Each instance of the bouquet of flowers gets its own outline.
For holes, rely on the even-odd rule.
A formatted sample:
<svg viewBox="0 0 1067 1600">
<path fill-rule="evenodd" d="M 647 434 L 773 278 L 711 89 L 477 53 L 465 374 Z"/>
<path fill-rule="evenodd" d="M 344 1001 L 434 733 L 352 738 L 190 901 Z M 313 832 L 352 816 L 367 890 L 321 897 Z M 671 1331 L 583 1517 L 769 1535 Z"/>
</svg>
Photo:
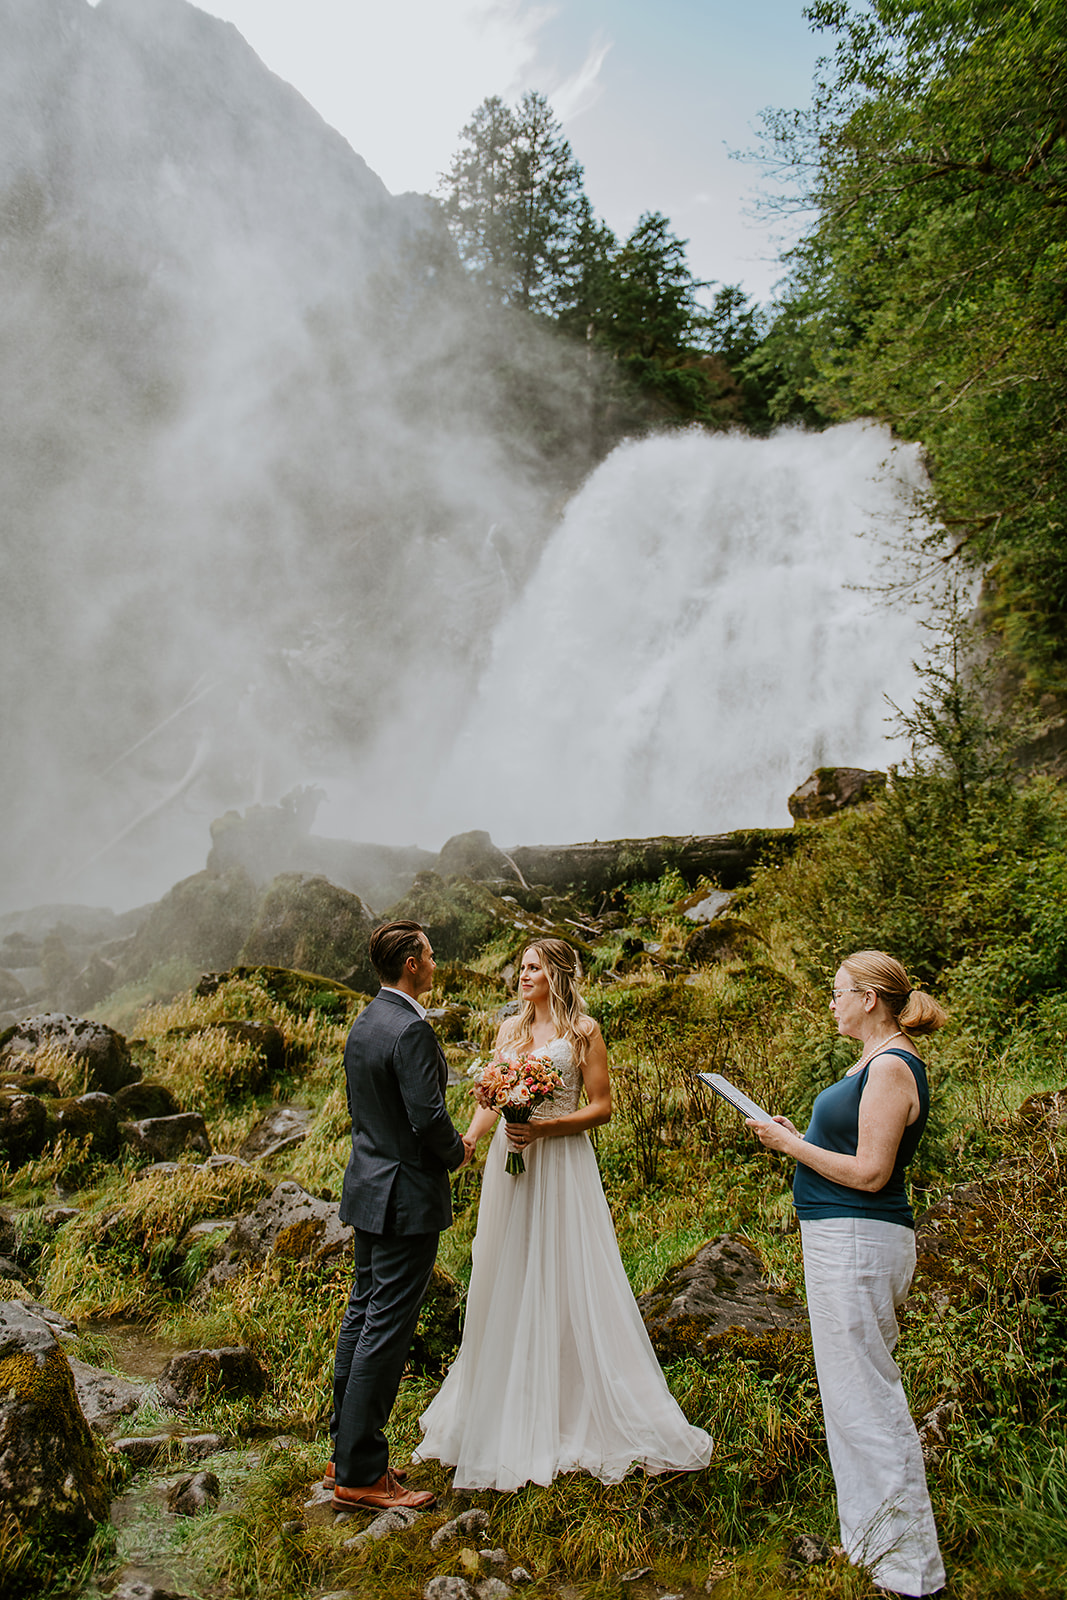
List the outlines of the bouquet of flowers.
<svg viewBox="0 0 1067 1600">
<path fill-rule="evenodd" d="M 497 1050 L 487 1062 L 476 1061 L 468 1070 L 472 1091 L 479 1105 L 500 1111 L 507 1123 L 523 1123 L 529 1121 L 536 1105 L 553 1095 L 554 1091 L 562 1086 L 562 1078 L 553 1066 L 550 1057 L 532 1052 L 505 1059 Z M 526 1169 L 522 1151 L 508 1151 L 505 1171 L 514 1176 L 524 1173 Z"/>
</svg>

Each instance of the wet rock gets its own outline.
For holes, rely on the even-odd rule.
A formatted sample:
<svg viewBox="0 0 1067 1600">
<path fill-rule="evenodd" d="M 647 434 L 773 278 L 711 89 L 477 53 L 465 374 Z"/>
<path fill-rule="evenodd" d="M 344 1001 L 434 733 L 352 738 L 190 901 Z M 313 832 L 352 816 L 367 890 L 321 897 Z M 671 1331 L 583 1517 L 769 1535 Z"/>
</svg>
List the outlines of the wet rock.
<svg viewBox="0 0 1067 1600">
<path fill-rule="evenodd" d="M 350 1250 L 354 1236 L 351 1229 L 339 1223 L 336 1204 L 316 1199 L 293 1180 L 285 1180 L 247 1216 L 240 1219 L 231 1232 L 219 1260 L 201 1280 L 198 1289 L 202 1294 L 231 1277 L 247 1262 L 262 1262 L 273 1254 L 292 1260 L 321 1262 Z"/>
<path fill-rule="evenodd" d="M 357 1550 L 391 1535 L 405 1531 L 414 1525 L 420 1518 L 421 1513 L 413 1508 L 407 1507 L 396 1507 L 383 1512 L 378 1516 L 362 1531 L 344 1542 L 344 1548 L 348 1550 Z"/>
<path fill-rule="evenodd" d="M 98 952 L 94 952 L 90 959 L 67 984 L 63 997 L 63 1002 L 78 1011 L 90 1009 L 112 992 L 118 983 L 118 970 L 115 962 L 106 958 Z"/>
<path fill-rule="evenodd" d="M 431 1579 L 425 1586 L 423 1592 L 423 1600 L 473 1600 L 473 1591 L 465 1579 L 458 1576 L 442 1575 Z"/>
<path fill-rule="evenodd" d="M 103 1460 L 78 1403 L 71 1367 L 49 1324 L 23 1303 L 0 1302 L 0 1501 L 18 1524 L 41 1536 L 65 1533 L 85 1538 L 95 1522 L 106 1520 L 110 1503 L 102 1472 Z"/>
<path fill-rule="evenodd" d="M 512 1591 L 508 1584 L 498 1577 L 490 1576 L 484 1579 L 475 1586 L 475 1591 L 476 1600 L 505 1600 L 511 1595 Z"/>
<path fill-rule="evenodd" d="M 710 1352 L 718 1340 L 736 1330 L 758 1337 L 806 1328 L 807 1322 L 805 1308 L 796 1296 L 773 1287 L 764 1276 L 763 1262 L 751 1247 L 734 1236 L 723 1234 L 671 1269 L 658 1286 L 637 1299 L 654 1347 L 662 1360 Z"/>
<path fill-rule="evenodd" d="M 25 1309 L 31 1312 L 45 1322 L 57 1339 L 71 1339 L 78 1336 L 78 1328 L 76 1323 L 48 1307 L 36 1301 L 26 1302 Z"/>
<path fill-rule="evenodd" d="M 734 899 L 733 895 L 725 891 L 699 888 L 678 902 L 675 908 L 689 921 L 698 924 L 705 924 L 726 913 Z"/>
<path fill-rule="evenodd" d="M 132 1575 L 120 1577 L 116 1586 L 110 1591 L 109 1600 L 189 1600 L 186 1596 L 161 1587 L 149 1576 Z"/>
<path fill-rule="evenodd" d="M 313 1119 L 313 1113 L 309 1108 L 295 1104 L 282 1104 L 273 1108 L 255 1125 L 241 1145 L 239 1151 L 240 1156 L 246 1160 L 265 1158 L 304 1139 Z"/>
<path fill-rule="evenodd" d="M 517 1586 L 521 1586 L 529 1584 L 533 1582 L 533 1578 L 527 1569 L 521 1566 L 516 1566 L 511 1571 L 509 1575 L 509 1580 L 512 1585 Z"/>
<path fill-rule="evenodd" d="M 498 930 L 511 930 L 523 921 L 519 908 L 500 899 L 485 886 L 467 877 L 452 876 L 446 880 L 437 873 L 427 871 L 417 874 L 407 895 L 389 910 L 389 919 L 414 919 L 424 927 L 432 945 L 443 961 L 465 961 L 477 954 L 488 939 Z"/>
<path fill-rule="evenodd" d="M 486 1531 L 489 1526 L 489 1514 L 481 1508 L 471 1508 L 443 1525 L 431 1536 L 430 1549 L 437 1550 L 461 1534 L 468 1536 Z"/>
<path fill-rule="evenodd" d="M 172 1436 L 163 1432 L 158 1434 L 122 1437 L 116 1438 L 112 1445 L 113 1450 L 139 1468 L 147 1467 L 166 1457 L 170 1450 L 172 1442 Z"/>
<path fill-rule="evenodd" d="M 140 1080 L 142 1070 L 133 1063 L 126 1040 L 119 1033 L 102 1023 L 64 1013 L 45 1013 L 20 1022 L 0 1050 L 0 1062 L 7 1067 L 17 1066 L 19 1059 L 46 1045 L 58 1047 L 72 1058 L 85 1091 L 99 1091 L 112 1095 L 125 1085 Z"/>
<path fill-rule="evenodd" d="M 197 1113 L 186 1112 L 181 1114 L 120 1123 L 120 1130 L 123 1141 L 134 1153 L 154 1162 L 167 1161 L 186 1150 L 206 1155 L 212 1153 L 204 1117 Z"/>
<path fill-rule="evenodd" d="M 0 1092 L 14 1094 L 29 1094 L 47 1098 L 58 1098 L 63 1093 L 59 1084 L 53 1077 L 32 1072 L 26 1073 L 15 1071 L 0 1071 Z"/>
<path fill-rule="evenodd" d="M 489 1566 L 501 1571 L 507 1567 L 508 1561 L 507 1552 L 502 1548 L 495 1549 L 482 1549 L 478 1552 L 481 1560 Z"/>
<path fill-rule="evenodd" d="M 884 794 L 887 778 L 885 772 L 847 767 L 820 767 L 788 798 L 788 810 L 795 821 L 819 821 L 834 815 L 844 809 L 876 800 Z"/>
<path fill-rule="evenodd" d="M 1019 1107 L 1017 1114 L 1020 1121 L 1030 1129 L 1040 1129 L 1054 1134 L 1067 1125 L 1067 1089 L 1060 1090 L 1039 1092 L 1027 1098 Z"/>
<path fill-rule="evenodd" d="M 120 959 L 120 977 L 124 981 L 142 977 L 157 963 L 183 957 L 202 969 L 232 966 L 253 922 L 258 893 L 249 875 L 238 868 L 216 873 L 204 871 L 178 882 L 153 908 Z"/>
<path fill-rule="evenodd" d="M 204 1510 L 217 1507 L 220 1497 L 220 1485 L 217 1476 L 209 1471 L 202 1471 L 182 1479 L 168 1490 L 167 1500 L 168 1508 L 177 1515 L 194 1516 Z"/>
<path fill-rule="evenodd" d="M 159 1398 L 163 1405 L 175 1409 L 189 1409 L 203 1404 L 209 1397 L 251 1395 L 261 1394 L 266 1386 L 266 1374 L 261 1364 L 245 1346 L 194 1350 L 181 1353 L 170 1361 L 158 1381 Z"/>
<path fill-rule="evenodd" d="M 106 1156 L 115 1154 L 119 1146 L 119 1122 L 114 1100 L 110 1094 L 94 1091 L 72 1098 L 62 1098 L 48 1101 L 46 1107 L 48 1143 L 53 1143 L 60 1138 L 85 1141 L 95 1154 Z"/>
<path fill-rule="evenodd" d="M 166 1118 L 180 1113 L 182 1108 L 173 1093 L 165 1085 L 149 1080 L 143 1080 L 138 1083 L 125 1086 L 115 1094 L 115 1104 L 120 1120 L 125 1121 Z"/>
<path fill-rule="evenodd" d="M 369 938 L 378 920 L 359 896 L 341 888 L 323 876 L 287 872 L 274 879 L 257 905 L 253 924 L 240 953 L 241 963 L 252 965 L 262 964 L 306 971 L 342 980 L 347 987 L 374 993 L 378 985 L 368 955 Z"/>
<path fill-rule="evenodd" d="M 689 937 L 685 946 L 685 958 L 698 966 L 741 960 L 753 944 L 762 943 L 760 936 L 747 924 L 736 918 L 720 917 L 699 926 Z"/>
<path fill-rule="evenodd" d="M 436 865 L 436 871 L 440 877 L 457 876 L 466 877 L 479 882 L 507 880 L 522 885 L 522 877 L 511 858 L 493 843 L 489 833 L 483 830 L 474 830 L 450 837 L 441 849 Z"/>
<path fill-rule="evenodd" d="M 24 1275 L 13 1260 L 7 1257 L 0 1256 L 0 1279 L 23 1283 L 27 1280 Z"/>
<path fill-rule="evenodd" d="M 0 1158 L 14 1168 L 39 1155 L 45 1147 L 48 1135 L 48 1119 L 44 1102 L 34 1094 L 12 1094 L 0 1092 Z"/>
<path fill-rule="evenodd" d="M 144 1396 L 146 1385 L 128 1380 L 70 1357 L 70 1363 L 79 1403 L 86 1420 L 96 1431 L 104 1431 L 121 1417 L 136 1411 Z"/>
<path fill-rule="evenodd" d="M 791 1539 L 785 1549 L 782 1564 L 782 1573 L 788 1580 L 798 1577 L 808 1568 L 831 1561 L 832 1552 L 830 1544 L 821 1537 L 804 1533 Z"/>
</svg>

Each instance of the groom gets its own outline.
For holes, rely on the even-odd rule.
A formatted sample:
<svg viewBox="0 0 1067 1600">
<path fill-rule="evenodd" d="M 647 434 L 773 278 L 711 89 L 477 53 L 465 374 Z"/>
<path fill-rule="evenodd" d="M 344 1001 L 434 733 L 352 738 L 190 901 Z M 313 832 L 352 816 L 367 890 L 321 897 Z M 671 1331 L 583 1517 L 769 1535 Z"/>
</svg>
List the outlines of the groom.
<svg viewBox="0 0 1067 1600">
<path fill-rule="evenodd" d="M 344 1056 L 348 1105 L 352 1123 L 352 1149 L 343 1185 L 339 1219 L 355 1229 L 355 1274 L 337 1343 L 330 1428 L 335 1450 L 324 1481 L 333 1487 L 333 1508 L 423 1508 L 435 1503 L 430 1492 L 406 1490 L 388 1465 L 388 1445 L 383 1431 L 394 1402 L 437 1253 L 439 1233 L 453 1221 L 448 1174 L 469 1161 L 469 1153 L 447 1112 L 444 1097 L 447 1076 L 444 1056 L 418 997 L 431 989 L 435 966 L 430 942 L 417 922 L 397 921 L 377 928 L 370 939 L 369 954 L 382 988 L 350 1028 Z"/>
</svg>

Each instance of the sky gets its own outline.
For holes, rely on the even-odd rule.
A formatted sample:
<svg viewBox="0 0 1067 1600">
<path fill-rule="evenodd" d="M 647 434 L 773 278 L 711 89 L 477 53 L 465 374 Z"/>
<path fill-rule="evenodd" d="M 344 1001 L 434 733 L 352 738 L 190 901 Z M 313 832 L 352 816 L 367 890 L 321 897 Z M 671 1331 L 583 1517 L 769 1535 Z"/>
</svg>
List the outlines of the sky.
<svg viewBox="0 0 1067 1600">
<path fill-rule="evenodd" d="M 548 95 L 584 173 L 593 210 L 621 236 L 648 210 L 664 211 L 677 235 L 689 241 L 689 264 L 699 279 L 740 284 L 757 300 L 767 301 L 782 271 L 777 259 L 783 224 L 752 215 L 761 173 L 756 165 L 731 159 L 729 152 L 753 147 L 761 109 L 807 105 L 816 60 L 827 48 L 802 17 L 802 0 L 426 0 L 206 0 L 199 8 L 233 23 L 268 67 L 296 88 L 368 163 L 392 192 L 434 192 L 474 108 L 493 93 L 513 102 L 528 88 Z"/>
</svg>

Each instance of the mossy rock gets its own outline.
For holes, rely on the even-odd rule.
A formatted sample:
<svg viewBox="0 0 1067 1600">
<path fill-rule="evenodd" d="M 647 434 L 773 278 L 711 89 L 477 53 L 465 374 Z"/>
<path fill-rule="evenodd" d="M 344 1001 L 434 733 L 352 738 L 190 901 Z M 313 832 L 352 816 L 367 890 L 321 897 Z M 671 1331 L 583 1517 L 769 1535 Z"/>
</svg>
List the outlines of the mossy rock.
<svg viewBox="0 0 1067 1600">
<path fill-rule="evenodd" d="M 200 872 L 178 883 L 158 902 L 132 940 L 120 963 L 119 978 L 124 983 L 144 976 L 154 966 L 181 956 L 203 969 L 223 967 L 235 962 L 252 926 L 258 899 L 257 889 L 249 875 L 238 867 L 221 873 Z"/>
<path fill-rule="evenodd" d="M 440 1268 L 435 1266 L 421 1310 L 410 1357 L 411 1364 L 418 1372 L 435 1375 L 444 1373 L 460 1343 L 462 1298 L 458 1285 Z"/>
<path fill-rule="evenodd" d="M 349 987 L 344 983 L 313 972 L 277 966 L 257 964 L 236 966 L 226 971 L 205 973 L 196 987 L 197 996 L 204 997 L 212 996 L 223 984 L 233 981 L 253 984 L 296 1015 L 304 1017 L 317 1015 L 342 1023 L 357 1014 L 369 1000 L 370 994 Z M 371 993 L 378 992 L 376 978 Z"/>
<path fill-rule="evenodd" d="M 107 1519 L 109 1504 L 102 1454 L 79 1407 L 71 1366 L 47 1322 L 18 1302 L 0 1303 L 0 1500 L 17 1525 L 45 1545 L 56 1535 L 83 1539 L 90 1534 L 95 1523 Z"/>
<path fill-rule="evenodd" d="M 322 876 L 288 873 L 275 878 L 258 902 L 252 927 L 238 956 L 245 965 L 266 964 L 310 971 L 344 982 L 344 986 L 373 992 L 378 985 L 368 955 L 369 938 L 378 921 L 359 896 L 340 888 Z"/>
<path fill-rule="evenodd" d="M 501 900 L 484 885 L 459 875 L 443 878 L 430 870 L 417 874 L 408 893 L 388 911 L 387 920 L 413 920 L 424 928 L 438 960 L 445 962 L 462 962 L 470 960 L 499 932 L 515 932 L 517 937 L 523 937 L 513 926 L 525 913 Z"/>
</svg>

